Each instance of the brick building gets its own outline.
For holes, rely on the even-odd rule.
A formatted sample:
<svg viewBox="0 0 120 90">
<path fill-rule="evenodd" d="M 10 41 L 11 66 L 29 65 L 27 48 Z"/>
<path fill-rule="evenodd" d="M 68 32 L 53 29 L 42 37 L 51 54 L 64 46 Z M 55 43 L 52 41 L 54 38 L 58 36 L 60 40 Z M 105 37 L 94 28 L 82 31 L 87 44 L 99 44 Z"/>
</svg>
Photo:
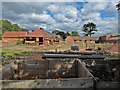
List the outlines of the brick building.
<svg viewBox="0 0 120 90">
<path fill-rule="evenodd" d="M 110 33 L 99 37 L 99 42 L 101 43 L 105 43 L 107 39 L 108 39 L 117 35 L 114 34 Z"/>
<path fill-rule="evenodd" d="M 33 31 L 27 35 L 24 36 L 24 42 L 25 44 L 29 44 L 42 45 L 49 45 L 60 41 L 58 40 L 60 39 L 56 39 L 53 34 L 49 33 L 49 32 L 42 29 L 38 29 Z"/>
<path fill-rule="evenodd" d="M 120 36 L 115 36 L 108 38 L 106 41 L 106 43 L 120 43 Z"/>
<path fill-rule="evenodd" d="M 96 43 L 98 41 L 99 37 L 92 37 L 86 36 L 82 37 L 76 36 L 69 36 L 65 39 L 66 43 Z"/>
<path fill-rule="evenodd" d="M 2 42 L 8 42 L 15 41 L 24 40 L 24 39 L 23 35 L 27 35 L 29 33 L 26 31 L 8 31 L 4 32 L 4 34 L 2 36 Z"/>
</svg>

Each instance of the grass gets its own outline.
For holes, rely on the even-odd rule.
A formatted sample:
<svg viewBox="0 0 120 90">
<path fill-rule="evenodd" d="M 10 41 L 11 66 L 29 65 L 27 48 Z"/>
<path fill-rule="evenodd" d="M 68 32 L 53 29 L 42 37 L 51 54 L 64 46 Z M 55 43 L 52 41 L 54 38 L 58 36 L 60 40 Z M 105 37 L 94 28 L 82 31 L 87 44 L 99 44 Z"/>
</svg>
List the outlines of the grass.
<svg viewBox="0 0 120 90">
<path fill-rule="evenodd" d="M 5 65 L 9 63 L 14 60 L 16 56 L 22 56 L 23 55 L 32 53 L 32 51 L 27 51 L 15 49 L 7 49 L 3 48 L 1 49 L 2 55 L 1 56 L 2 60 L 2 64 Z"/>
<path fill-rule="evenodd" d="M 78 43 L 73 44 L 63 43 L 60 43 L 52 45 L 48 46 L 45 46 L 46 49 L 70 49 L 72 45 L 73 46 L 79 46 L 81 48 L 85 48 L 86 46 L 82 44 Z"/>
<path fill-rule="evenodd" d="M 97 47 L 101 46 L 106 47 L 107 47 L 111 45 L 113 45 L 113 43 L 108 43 L 102 44 L 104 43 L 99 43 L 94 45 Z"/>
<path fill-rule="evenodd" d="M 16 49 L 8 49 L 2 48 L 2 55 L 4 56 L 8 56 L 13 57 L 15 55 L 23 55 L 28 53 L 32 53 L 32 51 L 27 51 Z"/>
<path fill-rule="evenodd" d="M 69 44 L 67 43 L 58 43 L 58 44 L 47 46 L 44 47 L 47 49 L 70 49 L 72 45 L 73 46 L 79 46 L 81 50 L 82 49 L 86 49 L 86 44 L 82 43 Z M 95 44 L 96 50 L 97 48 L 98 47 L 102 47 L 100 46 L 104 47 L 107 47 L 111 45 L 112 45 L 112 43 L 108 43 L 102 44 L 104 43 L 98 43 L 100 44 Z M 88 46 L 88 48 L 93 47 L 94 47 L 94 44 L 88 44 L 87 48 Z"/>
</svg>

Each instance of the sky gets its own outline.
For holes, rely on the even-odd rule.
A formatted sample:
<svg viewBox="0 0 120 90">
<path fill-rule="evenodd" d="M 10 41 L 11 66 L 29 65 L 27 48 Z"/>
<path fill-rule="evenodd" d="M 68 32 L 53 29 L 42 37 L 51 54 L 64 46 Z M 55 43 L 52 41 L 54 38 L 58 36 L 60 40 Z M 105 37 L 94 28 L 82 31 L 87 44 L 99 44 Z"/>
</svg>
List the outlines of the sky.
<svg viewBox="0 0 120 90">
<path fill-rule="evenodd" d="M 22 2 L 14 2 L 14 0 L 10 2 L 11 1 L 6 0 L 6 2 L 2 2 L 2 19 L 6 19 L 10 21 L 14 24 L 14 23 L 18 24 L 21 28 L 25 28 L 29 30 L 30 31 L 35 30 L 41 27 L 42 28 L 51 32 L 54 30 L 58 30 L 66 32 L 69 31 L 67 32 L 77 31 L 81 37 L 82 36 L 83 36 L 82 28 L 84 24 L 87 24 L 88 22 L 92 22 L 96 24 L 98 32 L 97 31 L 95 35 L 92 36 L 98 36 L 110 33 L 118 34 L 118 12 L 116 8 L 116 4 L 115 0 L 109 2 L 104 0 L 100 0 L 103 2 L 98 2 L 94 0 L 92 2 L 90 1 L 89 0 L 80 2 L 81 1 L 63 2 L 35 2 L 35 0 L 31 2 L 30 1 Z"/>
</svg>

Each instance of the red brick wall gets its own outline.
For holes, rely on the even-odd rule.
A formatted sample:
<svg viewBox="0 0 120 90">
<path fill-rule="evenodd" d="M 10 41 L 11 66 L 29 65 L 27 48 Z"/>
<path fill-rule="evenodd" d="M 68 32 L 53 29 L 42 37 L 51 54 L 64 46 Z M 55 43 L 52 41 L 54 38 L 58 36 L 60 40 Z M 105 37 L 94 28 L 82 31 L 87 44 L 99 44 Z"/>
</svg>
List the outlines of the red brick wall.
<svg viewBox="0 0 120 90">
<path fill-rule="evenodd" d="M 117 35 L 110 33 L 112 34 L 109 34 L 105 36 L 101 36 L 101 38 L 103 41 L 107 41 L 105 40 L 111 37 L 112 36 L 110 35 L 115 36 Z"/>
<path fill-rule="evenodd" d="M 74 43 L 85 43 L 85 41 L 84 40 L 80 41 L 79 40 Z M 95 43 L 95 41 L 86 41 L 86 43 Z"/>
<path fill-rule="evenodd" d="M 117 40 L 106 40 L 106 43 L 117 43 L 119 41 Z"/>
<path fill-rule="evenodd" d="M 81 40 L 77 40 L 75 41 L 69 36 L 64 40 L 68 43 L 85 43 L 85 41 L 83 40 L 79 41 Z M 86 43 L 95 43 L 95 41 L 86 41 Z"/>
<path fill-rule="evenodd" d="M 9 42 L 14 41 L 23 40 L 25 38 L 2 38 L 2 42 Z"/>
<path fill-rule="evenodd" d="M 68 43 L 74 43 L 74 40 L 69 36 L 64 40 Z"/>
<path fill-rule="evenodd" d="M 83 39 L 81 42 L 80 40 L 80 43 L 84 43 Z"/>
</svg>

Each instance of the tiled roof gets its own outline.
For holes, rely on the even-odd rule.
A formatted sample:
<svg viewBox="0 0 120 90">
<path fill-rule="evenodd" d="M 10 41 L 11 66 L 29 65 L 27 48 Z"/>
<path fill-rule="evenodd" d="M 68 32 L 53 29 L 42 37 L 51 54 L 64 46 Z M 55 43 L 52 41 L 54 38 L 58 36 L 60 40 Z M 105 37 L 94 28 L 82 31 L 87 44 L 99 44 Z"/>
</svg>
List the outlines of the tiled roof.
<svg viewBox="0 0 120 90">
<path fill-rule="evenodd" d="M 41 29 L 36 29 L 38 30 L 35 30 L 27 35 L 24 36 L 28 37 L 50 37 L 45 31 Z"/>
<path fill-rule="evenodd" d="M 70 37 L 74 39 L 72 40 L 98 40 L 100 38 L 98 37 L 93 37 L 85 36 L 81 37 L 77 36 L 72 36 Z"/>
<path fill-rule="evenodd" d="M 8 31 L 4 32 L 5 33 L 1 36 L 4 37 L 23 37 L 23 35 L 27 35 L 28 32 L 26 31 Z"/>
</svg>

